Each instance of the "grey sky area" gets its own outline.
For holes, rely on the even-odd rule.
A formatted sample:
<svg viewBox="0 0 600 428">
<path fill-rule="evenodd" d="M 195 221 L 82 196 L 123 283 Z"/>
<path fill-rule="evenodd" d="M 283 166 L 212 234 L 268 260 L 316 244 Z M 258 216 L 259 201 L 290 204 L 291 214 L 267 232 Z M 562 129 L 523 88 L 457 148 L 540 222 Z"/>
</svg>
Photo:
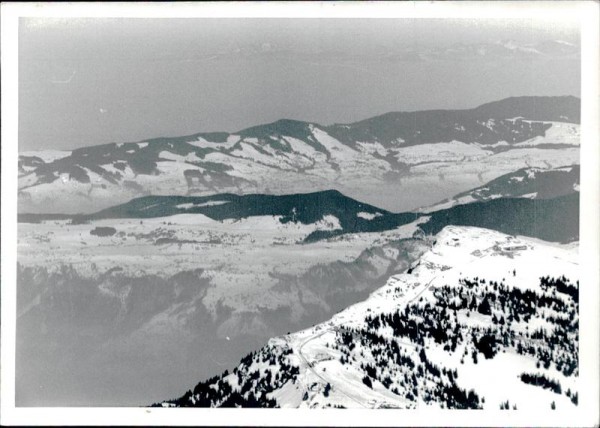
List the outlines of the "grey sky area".
<svg viewBox="0 0 600 428">
<path fill-rule="evenodd" d="M 19 39 L 19 150 L 62 149 L 113 142 L 136 141 L 159 136 L 178 136 L 207 131 L 234 131 L 283 118 L 311 121 L 323 124 L 351 122 L 391 111 L 468 108 L 490 101 L 517 95 L 580 95 L 579 34 L 576 25 L 534 22 L 530 20 L 494 21 L 410 19 L 187 19 L 21 19 Z"/>
</svg>

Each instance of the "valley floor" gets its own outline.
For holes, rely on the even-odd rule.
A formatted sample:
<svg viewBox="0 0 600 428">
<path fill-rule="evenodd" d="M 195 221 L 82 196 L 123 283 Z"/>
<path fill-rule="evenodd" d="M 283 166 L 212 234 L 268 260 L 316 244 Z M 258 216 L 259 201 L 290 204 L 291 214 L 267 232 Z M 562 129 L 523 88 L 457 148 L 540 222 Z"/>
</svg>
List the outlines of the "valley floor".
<svg viewBox="0 0 600 428">
<path fill-rule="evenodd" d="M 426 243 L 411 238 L 418 222 L 385 232 L 349 234 L 311 243 L 302 242 L 312 231 L 336 227 L 329 224 L 280 223 L 276 217 L 255 217 L 234 221 L 215 221 L 199 213 L 149 219 L 96 220 L 88 224 L 72 224 L 68 221 L 45 221 L 35 224 L 19 223 L 18 331 L 17 400 L 21 405 L 142 405 L 148 401 L 176 395 L 189 379 L 206 377 L 234 364 L 247 352 L 260 348 L 268 339 L 327 319 L 336 312 L 366 297 L 369 292 L 382 285 L 390 274 L 403 270 L 426 249 Z M 113 235 L 100 236 L 90 233 L 101 228 L 114 228 Z"/>
</svg>

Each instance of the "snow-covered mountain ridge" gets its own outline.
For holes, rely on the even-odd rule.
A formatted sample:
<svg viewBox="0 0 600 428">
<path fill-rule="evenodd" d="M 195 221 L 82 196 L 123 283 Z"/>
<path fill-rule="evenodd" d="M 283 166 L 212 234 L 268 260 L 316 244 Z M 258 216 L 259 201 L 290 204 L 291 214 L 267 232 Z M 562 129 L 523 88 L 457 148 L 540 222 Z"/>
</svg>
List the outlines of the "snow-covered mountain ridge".
<svg viewBox="0 0 600 428">
<path fill-rule="evenodd" d="M 177 400 L 165 401 L 162 406 L 237 406 L 411 408 L 430 406 L 447 408 L 526 409 L 550 409 L 577 405 L 578 347 L 578 298 L 579 276 L 577 244 L 558 245 L 477 228 L 448 226 L 436 236 L 430 249 L 405 273 L 393 276 L 367 299 L 340 312 L 329 321 L 300 332 L 272 339 L 265 347 L 246 356 L 234 370 L 200 383 Z"/>
<path fill-rule="evenodd" d="M 548 199 L 566 195 L 579 191 L 580 183 L 580 165 L 567 166 L 547 169 L 541 168 L 524 168 L 501 176 L 479 187 L 463 192 L 429 207 L 423 208 L 418 211 L 426 213 L 478 201 L 487 201 L 500 198 L 517 198 Z"/>
<path fill-rule="evenodd" d="M 132 143 L 114 143 L 76 149 L 70 152 L 27 152 L 19 157 L 19 212 L 88 213 L 144 195 L 205 195 L 219 193 L 252 193 L 285 194 L 335 188 L 350 196 L 388 209 L 407 210 L 430 204 L 519 168 L 528 166 L 547 167 L 579 163 L 579 99 L 574 97 L 515 97 L 467 110 L 438 110 L 415 112 L 394 112 L 349 124 L 323 125 L 293 120 L 281 120 L 232 133 L 201 133 L 182 137 L 158 138 Z M 422 193 L 424 185 L 431 190 Z"/>
</svg>

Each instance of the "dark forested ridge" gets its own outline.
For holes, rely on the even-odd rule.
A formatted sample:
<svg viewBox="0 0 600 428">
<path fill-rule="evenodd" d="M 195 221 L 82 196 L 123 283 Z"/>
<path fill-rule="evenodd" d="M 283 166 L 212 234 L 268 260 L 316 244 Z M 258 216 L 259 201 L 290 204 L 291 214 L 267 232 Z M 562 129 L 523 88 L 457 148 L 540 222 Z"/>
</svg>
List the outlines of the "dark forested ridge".
<svg viewBox="0 0 600 428">
<path fill-rule="evenodd" d="M 579 239 L 579 192 L 574 192 L 564 196 L 549 199 L 503 198 L 461 205 L 427 214 L 417 213 L 393 213 L 349 198 L 337 191 L 324 191 L 306 194 L 284 195 L 242 195 L 224 194 L 202 197 L 174 196 L 151 196 L 134 199 L 129 202 L 90 215 L 60 216 L 60 218 L 70 218 L 75 222 L 85 222 L 102 219 L 163 217 L 178 214 L 203 214 L 215 220 L 238 219 L 255 216 L 280 216 L 281 223 L 296 222 L 307 224 L 317 222 L 327 215 L 332 215 L 339 219 L 341 229 L 331 230 L 317 230 L 306 238 L 307 242 L 328 238 L 347 233 L 372 232 L 389 230 L 414 221 L 423 216 L 430 217 L 418 227 L 427 234 L 435 234 L 447 225 L 470 226 L 482 227 L 510 234 L 529 236 L 550 241 L 569 242 Z M 57 220 L 57 215 L 31 214 L 21 214 L 18 220 L 22 222 L 38 222 L 44 220 Z M 359 216 L 360 212 L 370 215 L 370 219 Z"/>
<path fill-rule="evenodd" d="M 550 199 L 502 198 L 489 201 L 461 205 L 431 213 L 431 219 L 420 226 L 423 231 L 430 234 L 435 234 L 448 225 L 467 226 L 475 226 L 499 231 L 508 234 L 529 236 L 549 241 L 566 242 L 574 241 L 579 239 L 579 193 L 573 193 L 569 195 Z"/>
</svg>

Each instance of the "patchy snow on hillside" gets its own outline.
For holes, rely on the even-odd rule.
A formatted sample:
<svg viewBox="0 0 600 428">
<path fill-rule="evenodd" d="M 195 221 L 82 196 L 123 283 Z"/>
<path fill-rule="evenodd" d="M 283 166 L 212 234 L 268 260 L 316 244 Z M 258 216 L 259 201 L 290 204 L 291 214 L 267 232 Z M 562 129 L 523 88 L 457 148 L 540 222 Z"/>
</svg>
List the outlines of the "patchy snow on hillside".
<svg viewBox="0 0 600 428">
<path fill-rule="evenodd" d="M 202 134 L 174 139 L 162 138 L 136 143 L 122 143 L 80 148 L 73 152 L 25 152 L 21 155 L 40 155 L 44 160 L 23 156 L 19 159 L 19 208 L 22 212 L 39 213 L 47 212 L 90 213 L 137 196 L 150 194 L 201 195 L 228 192 L 263 193 L 297 193 L 320 189 L 343 187 L 348 195 L 392 211 L 413 210 L 476 187 L 486 181 L 526 166 L 551 167 L 579 162 L 580 125 L 572 123 L 543 120 L 527 120 L 528 114 L 508 120 L 474 114 L 478 110 L 468 110 L 457 116 L 453 114 L 450 122 L 439 120 L 429 112 L 415 112 L 415 122 L 404 123 L 404 112 L 344 125 L 321 126 L 314 123 L 299 122 L 302 132 L 268 125 L 249 128 L 238 134 Z M 100 166 L 113 163 L 114 167 L 98 184 L 108 186 L 110 193 L 82 188 L 78 183 L 86 184 L 86 177 L 80 174 L 76 164 L 98 173 Z M 539 99 L 540 111 L 555 111 L 548 118 L 576 118 L 570 99 Z M 57 180 L 48 186 L 48 182 L 62 173 L 70 173 L 72 177 L 67 187 Z M 123 168 L 130 168 L 132 173 L 117 174 Z M 390 193 L 397 195 L 400 188 L 403 197 L 390 197 Z M 198 164 L 205 169 L 193 171 Z M 163 165 L 168 161 L 179 166 Z"/>
<path fill-rule="evenodd" d="M 298 193 L 341 186 L 348 195 L 394 211 L 408 210 L 427 205 L 480 185 L 484 182 L 523 167 L 532 166 L 545 168 L 579 163 L 579 148 L 575 143 L 579 137 L 575 135 L 570 137 L 573 144 L 562 145 L 566 140 L 552 137 L 552 129 L 571 125 L 557 124 L 548 130 L 548 136 L 522 146 L 515 146 L 494 154 L 490 147 L 453 141 L 444 143 L 383 147 L 380 143 L 356 142 L 356 150 L 332 137 L 317 127 L 312 128 L 312 144 L 323 146 L 319 152 L 307 142 L 287 136 L 278 138 L 285 149 L 274 147 L 256 138 L 237 139 L 232 137 L 225 144 L 199 140 L 198 144 L 188 144 L 189 151 L 187 155 L 174 154 L 167 148 L 155 154 L 156 158 L 148 159 L 147 169 L 143 174 L 130 163 L 116 160 L 102 161 L 97 166 L 111 173 L 96 184 L 107 186 L 108 192 L 97 191 L 88 183 L 71 179 L 66 187 L 57 182 L 45 183 L 52 176 L 47 173 L 38 175 L 35 160 L 23 158 L 20 164 L 19 188 L 23 189 L 19 196 L 19 207 L 22 212 L 62 212 L 66 213 L 91 212 L 144 194 L 203 195 L 218 192 L 277 193 Z M 404 198 L 389 198 L 390 192 L 396 192 L 400 181 Z M 555 141 L 554 147 L 533 145 L 537 141 L 541 143 Z M 150 145 L 142 149 L 134 143 L 135 151 L 153 149 Z M 206 153 L 196 154 L 194 145 L 202 148 Z M 80 164 L 90 170 L 98 170 L 90 167 L 87 160 Z M 64 169 L 56 169 L 55 174 L 62 173 Z M 191 186 L 190 177 L 196 178 Z M 421 192 L 425 186 L 429 192 Z"/>
<path fill-rule="evenodd" d="M 220 149 L 218 150 L 227 149 L 231 149 L 241 138 L 237 135 L 230 135 L 226 142 L 211 142 L 202 137 L 198 137 L 197 140 L 189 141 L 188 140 L 187 144 L 204 149 Z"/>
<path fill-rule="evenodd" d="M 415 164 L 437 162 L 452 162 L 468 160 L 475 160 L 489 156 L 493 153 L 474 145 L 456 141 L 451 142 L 447 142 L 431 144 L 423 144 L 394 149 L 394 156 L 400 161 L 410 165 Z"/>
<path fill-rule="evenodd" d="M 314 137 L 320 144 L 326 148 L 332 158 L 339 162 L 349 162 L 361 155 L 357 151 L 343 144 L 323 130 L 315 126 L 311 125 L 309 127 Z"/>
<path fill-rule="evenodd" d="M 19 190 L 24 189 L 26 189 L 31 186 L 36 184 L 39 178 L 35 172 L 32 169 L 28 170 L 26 169 L 27 174 L 23 176 L 19 177 L 18 184 L 18 188 Z"/>
<path fill-rule="evenodd" d="M 305 142 L 290 136 L 286 136 L 281 138 L 288 143 L 294 152 L 298 153 L 310 159 L 323 161 L 326 160 L 326 155 L 323 153 L 316 150 L 311 146 Z"/>
<path fill-rule="evenodd" d="M 411 236 L 424 218 L 392 230 L 374 233 L 362 233 L 336 237 L 329 240 L 299 245 L 308 235 L 317 230 L 340 230 L 341 226 L 339 219 L 331 214 L 312 224 L 293 222 L 281 223 L 281 216 L 256 216 L 240 219 L 213 220 L 202 214 L 178 214 L 173 216 L 141 219 L 113 219 L 95 220 L 87 224 L 70 224 L 63 221 L 45 221 L 36 224 L 19 223 L 18 254 L 19 263 L 25 266 L 37 266 L 55 270 L 65 263 L 71 265 L 83 275 L 87 274 L 92 263 L 102 270 L 120 267 L 129 273 L 172 275 L 180 271 L 200 267 L 215 268 L 224 264 L 241 266 L 240 273 L 247 266 L 256 265 L 259 270 L 285 264 L 290 272 L 301 271 L 311 264 L 354 259 L 368 246 Z M 98 237 L 90 235 L 90 231 L 96 227 L 114 227 L 118 232 L 110 237 Z M 198 260 L 198 253 L 201 249 L 203 260 Z M 235 250 L 236 260 L 230 258 Z"/>
<path fill-rule="evenodd" d="M 361 212 L 357 213 L 357 217 L 362 218 L 368 220 L 373 220 L 374 218 L 381 217 L 382 215 L 382 214 L 378 212 L 374 213 Z"/>
<path fill-rule="evenodd" d="M 389 152 L 381 143 L 377 142 L 357 142 L 356 144 L 359 149 L 363 152 L 371 155 L 376 153 L 382 156 L 387 156 Z"/>
<path fill-rule="evenodd" d="M 559 122 L 544 122 L 547 124 L 551 124 L 551 127 L 545 131 L 545 136 L 538 136 L 523 142 L 515 144 L 516 147 L 523 147 L 534 146 L 542 144 L 559 145 L 566 145 L 579 146 L 581 137 L 580 132 L 580 125 L 576 124 Z"/>
<path fill-rule="evenodd" d="M 513 170 L 483 185 L 443 200 L 435 204 L 421 208 L 417 212 L 431 212 L 473 202 L 490 200 L 502 197 L 517 198 L 547 198 L 557 196 L 569 193 L 568 188 L 572 186 L 578 186 L 579 177 L 577 173 L 573 173 L 573 166 L 563 166 L 565 162 L 570 162 L 569 158 L 549 157 L 542 163 L 532 161 L 534 154 L 529 150 L 542 150 L 534 148 L 530 149 L 521 149 L 525 162 L 528 167 L 517 171 Z M 490 167 L 486 174 L 490 174 L 494 167 L 498 168 L 509 164 L 504 159 L 511 157 L 504 152 L 490 157 L 503 160 Z M 444 179 L 448 181 L 447 174 L 455 174 L 455 167 L 438 168 L 438 173 L 443 175 Z M 574 155 L 571 160 L 577 163 L 578 159 L 568 148 L 562 155 Z M 555 154 L 560 151 L 547 149 L 543 152 L 551 152 Z M 484 176 L 482 171 L 479 176 Z M 519 162 L 515 158 L 513 162 Z"/>
<path fill-rule="evenodd" d="M 195 152 L 191 152 L 184 156 L 180 155 L 167 151 L 161 151 L 158 156 L 159 159 L 168 160 L 184 163 L 189 162 L 201 162 L 203 159 L 199 158 Z"/>
<path fill-rule="evenodd" d="M 260 150 L 252 144 L 241 142 L 239 148 L 230 152 L 230 156 L 242 158 L 250 160 L 257 164 L 261 164 L 285 170 L 288 169 L 293 169 L 293 166 L 289 165 L 288 159 L 280 155 L 274 155 L 267 152 L 266 148 L 261 148 Z"/>
<path fill-rule="evenodd" d="M 207 201 L 209 202 L 199 203 L 185 203 L 176 205 L 176 208 L 186 209 L 190 209 L 195 207 L 200 208 L 200 207 L 215 206 L 226 204 L 231 202 L 227 201 Z"/>
<path fill-rule="evenodd" d="M 322 219 L 315 223 L 316 230 L 331 231 L 336 230 L 341 230 L 342 228 L 339 220 L 336 216 L 332 215 L 325 215 Z"/>
<path fill-rule="evenodd" d="M 533 193 L 529 193 L 521 195 L 522 199 L 523 198 L 535 199 L 537 197 L 538 193 L 539 192 L 531 192 Z"/>
</svg>

